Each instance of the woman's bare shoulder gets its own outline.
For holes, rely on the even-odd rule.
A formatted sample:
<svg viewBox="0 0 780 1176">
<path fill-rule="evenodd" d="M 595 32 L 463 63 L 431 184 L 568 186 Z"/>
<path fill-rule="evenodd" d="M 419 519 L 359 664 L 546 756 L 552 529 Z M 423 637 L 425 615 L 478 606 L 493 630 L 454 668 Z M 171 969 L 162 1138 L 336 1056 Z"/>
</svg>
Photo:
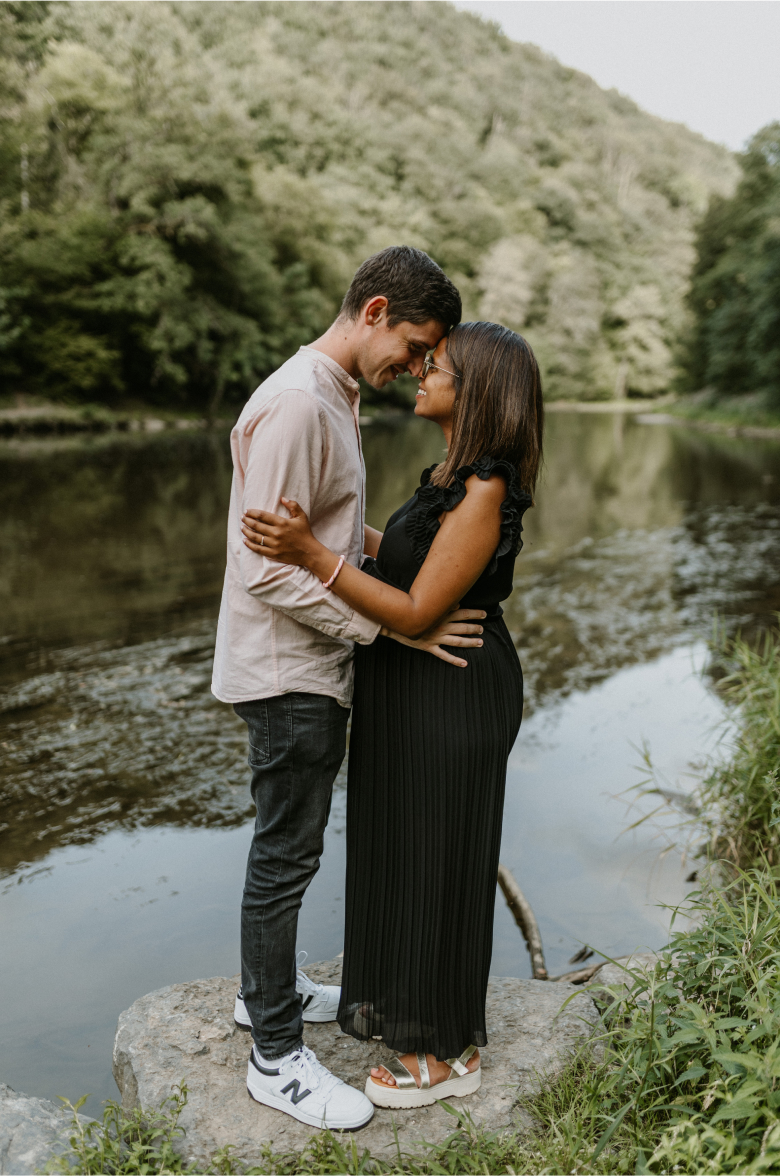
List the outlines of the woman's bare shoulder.
<svg viewBox="0 0 780 1176">
<path fill-rule="evenodd" d="M 475 474 L 469 476 L 463 484 L 467 490 L 460 502 L 451 509 L 443 513 L 439 521 L 443 524 L 445 518 L 455 519 L 470 526 L 489 522 L 500 516 L 500 508 L 507 495 L 507 484 L 505 478 L 500 475 L 493 475 L 485 480 Z"/>
<path fill-rule="evenodd" d="M 473 505 L 488 509 L 495 504 L 500 506 L 507 495 L 507 480 L 502 474 L 495 473 L 485 480 L 476 474 L 469 475 L 464 484 L 466 489 L 466 500 L 471 499 Z"/>
</svg>

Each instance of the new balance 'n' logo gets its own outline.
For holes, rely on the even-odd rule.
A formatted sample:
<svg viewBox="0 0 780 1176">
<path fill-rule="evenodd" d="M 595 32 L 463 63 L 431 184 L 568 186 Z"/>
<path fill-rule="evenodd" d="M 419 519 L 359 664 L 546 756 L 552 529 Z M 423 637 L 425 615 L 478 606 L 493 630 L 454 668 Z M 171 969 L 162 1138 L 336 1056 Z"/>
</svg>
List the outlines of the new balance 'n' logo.
<svg viewBox="0 0 780 1176">
<path fill-rule="evenodd" d="M 312 1092 L 308 1088 L 300 1093 L 300 1084 L 298 1079 L 293 1079 L 287 1086 L 282 1089 L 281 1094 L 292 1092 L 290 1096 L 293 1104 L 296 1105 Z"/>
</svg>

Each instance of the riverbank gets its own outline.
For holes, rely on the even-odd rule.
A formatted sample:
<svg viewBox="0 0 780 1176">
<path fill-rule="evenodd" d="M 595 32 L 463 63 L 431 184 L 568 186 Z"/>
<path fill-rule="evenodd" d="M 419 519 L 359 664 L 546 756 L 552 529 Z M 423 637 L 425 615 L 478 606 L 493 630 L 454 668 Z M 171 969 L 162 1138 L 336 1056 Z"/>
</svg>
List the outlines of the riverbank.
<svg viewBox="0 0 780 1176">
<path fill-rule="evenodd" d="M 182 431 L 232 427 L 238 415 L 238 408 L 233 414 L 211 419 L 202 416 L 142 405 L 126 410 L 115 410 L 102 405 L 89 404 L 78 406 L 62 405 L 33 398 L 0 399 L 0 438 L 15 439 L 70 437 L 79 435 L 154 434 L 169 430 Z M 392 409 L 375 409 L 370 405 L 368 410 L 360 416 L 360 426 L 410 415 L 412 410 Z"/>
<path fill-rule="evenodd" d="M 745 396 L 715 402 L 708 396 L 696 395 L 679 397 L 670 394 L 656 399 L 633 399 L 594 401 L 550 401 L 545 404 L 546 413 L 566 413 L 589 414 L 617 413 L 632 416 L 641 424 L 685 426 L 704 432 L 751 439 L 780 439 L 780 412 L 768 409 L 754 397 Z"/>
<path fill-rule="evenodd" d="M 69 406 L 40 401 L 14 403 L 0 400 L 0 438 L 19 439 L 70 437 L 81 435 L 152 434 L 170 430 L 201 430 L 232 427 L 236 413 L 211 420 L 201 416 L 141 406 L 123 411 L 100 405 Z M 757 405 L 748 397 L 714 404 L 699 397 L 680 397 L 670 394 L 653 400 L 625 399 L 597 401 L 546 401 L 546 413 L 591 415 L 618 414 L 632 417 L 644 425 L 682 425 L 705 432 L 757 439 L 780 439 L 780 413 L 771 412 Z M 361 427 L 411 415 L 411 409 L 381 409 L 369 406 L 359 419 Z"/>
<path fill-rule="evenodd" d="M 771 439 L 780 438 L 780 411 L 767 405 L 764 397 L 748 395 L 728 398 L 714 399 L 707 391 L 676 398 L 666 410 L 656 401 L 652 413 L 639 418 L 644 423 L 666 423 L 683 424 L 700 431 L 757 439 Z"/>
<path fill-rule="evenodd" d="M 75 407 L 46 402 L 31 401 L 3 405 L 0 409 L 0 437 L 15 438 L 66 436 L 78 434 L 135 433 L 155 433 L 170 429 L 182 430 L 203 429 L 213 426 L 232 424 L 232 417 L 209 422 L 204 418 L 172 411 L 141 408 L 125 411 L 115 411 L 101 405 L 86 405 Z"/>
<path fill-rule="evenodd" d="M 546 400 L 545 405 L 545 413 L 572 413 L 590 415 L 617 413 L 634 416 L 646 414 L 651 410 L 660 411 L 675 404 L 677 399 L 673 393 L 654 399 L 619 399 L 588 401 Z"/>
</svg>

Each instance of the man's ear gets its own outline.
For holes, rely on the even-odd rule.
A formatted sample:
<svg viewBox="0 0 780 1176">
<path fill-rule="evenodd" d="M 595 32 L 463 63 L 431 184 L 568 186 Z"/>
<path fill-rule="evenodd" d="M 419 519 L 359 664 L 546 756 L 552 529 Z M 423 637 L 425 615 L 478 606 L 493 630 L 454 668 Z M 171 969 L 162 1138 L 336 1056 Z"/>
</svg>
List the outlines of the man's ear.
<svg viewBox="0 0 780 1176">
<path fill-rule="evenodd" d="M 388 299 L 384 296 L 378 295 L 369 300 L 363 307 L 361 316 L 365 324 L 369 326 L 377 326 L 387 319 L 387 315 Z"/>
</svg>

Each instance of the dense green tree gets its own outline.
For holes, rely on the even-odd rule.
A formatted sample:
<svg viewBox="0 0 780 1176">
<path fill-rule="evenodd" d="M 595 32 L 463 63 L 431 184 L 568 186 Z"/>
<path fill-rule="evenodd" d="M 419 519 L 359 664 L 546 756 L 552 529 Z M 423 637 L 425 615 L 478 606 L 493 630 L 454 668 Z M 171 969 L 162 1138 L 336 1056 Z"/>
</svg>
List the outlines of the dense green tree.
<svg viewBox="0 0 780 1176">
<path fill-rule="evenodd" d="M 690 302 L 695 317 L 688 357 L 687 374 L 691 388 L 711 387 L 720 396 L 759 393 L 774 407 L 780 407 L 780 123 L 775 122 L 758 132 L 741 158 L 743 176 L 732 198 L 714 197 L 700 227 L 697 240 L 698 258 L 693 275 Z"/>
<path fill-rule="evenodd" d="M 729 194 L 737 174 L 729 153 L 684 129 L 644 114 L 634 104 L 528 46 L 511 43 L 496 27 L 444 4 L 394 2 L 98 3 L 0 4 L 3 88 L 0 95 L 0 371 L 7 387 L 68 398 L 119 402 L 130 397 L 199 408 L 242 398 L 261 377 L 332 319 L 351 274 L 365 255 L 400 240 L 426 248 L 462 288 L 467 317 L 495 317 L 526 334 L 540 355 L 549 396 L 602 397 L 621 389 L 647 396 L 667 387 L 681 330 L 694 224 L 713 193 Z"/>
</svg>

